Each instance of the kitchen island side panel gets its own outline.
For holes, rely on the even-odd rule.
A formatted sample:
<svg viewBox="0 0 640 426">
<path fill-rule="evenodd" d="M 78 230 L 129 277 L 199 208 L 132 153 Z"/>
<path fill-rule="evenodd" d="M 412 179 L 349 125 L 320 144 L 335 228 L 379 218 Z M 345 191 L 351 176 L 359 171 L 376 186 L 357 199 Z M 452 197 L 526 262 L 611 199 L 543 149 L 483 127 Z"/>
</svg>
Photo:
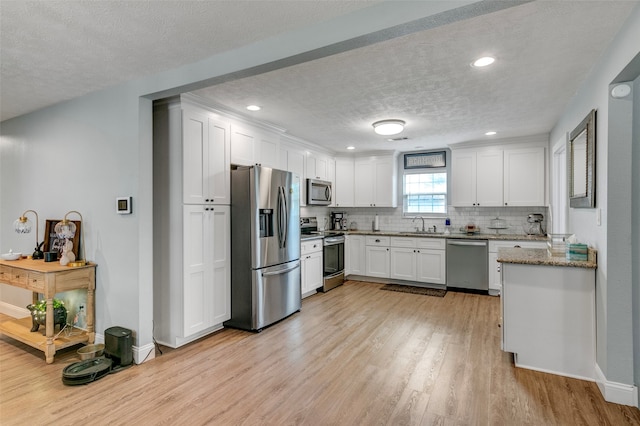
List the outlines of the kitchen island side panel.
<svg viewBox="0 0 640 426">
<path fill-rule="evenodd" d="M 595 379 L 595 269 L 503 263 L 503 315 L 504 351 L 513 352 L 516 366 L 572 377 L 590 380 Z"/>
</svg>

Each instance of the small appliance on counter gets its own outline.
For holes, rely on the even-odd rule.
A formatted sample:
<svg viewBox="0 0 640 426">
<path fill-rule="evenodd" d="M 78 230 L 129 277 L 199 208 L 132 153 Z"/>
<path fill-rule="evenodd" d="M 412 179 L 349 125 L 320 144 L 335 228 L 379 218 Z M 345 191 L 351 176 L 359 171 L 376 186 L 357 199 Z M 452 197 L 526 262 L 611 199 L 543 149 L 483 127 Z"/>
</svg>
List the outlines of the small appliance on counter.
<svg viewBox="0 0 640 426">
<path fill-rule="evenodd" d="M 544 215 L 537 213 L 533 213 L 528 215 L 526 225 L 524 226 L 524 230 L 527 235 L 533 235 L 538 236 L 545 235 L 544 229 L 542 227 L 542 223 L 544 219 Z"/>
<path fill-rule="evenodd" d="M 331 219 L 330 222 L 331 230 L 336 230 L 347 231 L 347 221 L 345 212 L 331 212 L 330 215 Z"/>
</svg>

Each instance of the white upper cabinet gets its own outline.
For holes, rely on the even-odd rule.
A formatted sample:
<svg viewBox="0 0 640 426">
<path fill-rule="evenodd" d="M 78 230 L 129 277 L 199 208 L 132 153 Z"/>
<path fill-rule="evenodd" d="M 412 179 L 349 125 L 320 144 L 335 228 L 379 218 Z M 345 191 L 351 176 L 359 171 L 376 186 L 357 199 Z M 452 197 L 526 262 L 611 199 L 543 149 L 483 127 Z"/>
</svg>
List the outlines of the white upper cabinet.
<svg viewBox="0 0 640 426">
<path fill-rule="evenodd" d="M 328 180 L 328 165 L 329 159 L 316 153 L 311 153 L 311 152 L 307 154 L 306 162 L 307 166 L 306 172 L 307 172 L 306 178 L 313 179 Z"/>
<path fill-rule="evenodd" d="M 379 156 L 359 158 L 355 158 L 354 175 L 354 186 L 355 190 L 354 199 L 356 207 L 397 207 L 397 169 L 396 158 L 393 154 L 386 156 Z"/>
<path fill-rule="evenodd" d="M 305 151 L 293 145 L 286 143 L 282 143 L 280 151 L 280 164 L 278 168 L 292 172 L 294 176 L 294 182 L 300 187 L 300 206 L 306 206 L 306 181 L 304 180 L 305 172 Z"/>
<path fill-rule="evenodd" d="M 250 127 L 233 124 L 231 127 L 231 163 L 236 165 L 245 166 L 260 164 L 266 167 L 278 168 L 279 162 L 279 135 L 271 133 L 265 130 L 258 130 Z"/>
<path fill-rule="evenodd" d="M 476 176 L 476 206 L 501 206 L 503 203 L 503 174 L 502 170 L 503 162 L 503 152 L 500 150 L 491 150 L 487 151 L 482 151 L 477 153 Z"/>
<path fill-rule="evenodd" d="M 534 148 L 508 149 L 504 149 L 504 205 L 509 206 L 545 206 L 545 149 L 542 147 L 532 147 Z"/>
<path fill-rule="evenodd" d="M 229 163 L 230 159 L 229 144 L 229 123 L 213 118 L 205 112 L 185 107 L 183 111 L 183 136 L 182 140 L 183 158 L 183 203 L 188 204 L 230 204 L 229 190 L 230 178 Z"/>
<path fill-rule="evenodd" d="M 354 207 L 354 202 L 355 191 L 354 182 L 354 160 L 351 158 L 337 158 L 335 162 L 335 184 L 333 190 L 333 201 L 336 207 Z"/>
<path fill-rule="evenodd" d="M 234 124 L 231 129 L 231 163 L 234 164 L 244 166 L 249 166 L 255 164 L 257 139 L 255 133 L 250 130 Z"/>
<path fill-rule="evenodd" d="M 493 207 L 500 206 L 545 206 L 545 148 L 540 145 L 529 148 L 516 147 L 512 148 L 498 147 L 487 147 L 476 149 L 452 149 L 451 192 L 452 205 L 461 207 L 468 206 Z"/>
<path fill-rule="evenodd" d="M 257 142 L 256 162 L 266 167 L 279 168 L 279 135 L 271 134 L 264 132 L 260 132 Z"/>
<path fill-rule="evenodd" d="M 480 151 L 463 149 L 465 150 L 452 150 L 452 205 L 457 206 L 501 206 L 503 202 L 502 176 L 503 158 L 502 150 L 490 150 Z"/>
<path fill-rule="evenodd" d="M 451 203 L 455 206 L 474 206 L 476 202 L 476 182 L 477 152 L 469 150 L 452 151 L 451 182 Z"/>
</svg>

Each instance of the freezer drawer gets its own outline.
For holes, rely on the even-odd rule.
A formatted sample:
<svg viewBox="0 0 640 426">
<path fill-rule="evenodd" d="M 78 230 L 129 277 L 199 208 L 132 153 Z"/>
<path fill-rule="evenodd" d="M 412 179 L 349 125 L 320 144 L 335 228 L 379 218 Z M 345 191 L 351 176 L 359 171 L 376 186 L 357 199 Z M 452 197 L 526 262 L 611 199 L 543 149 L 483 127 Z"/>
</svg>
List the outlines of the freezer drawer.
<svg viewBox="0 0 640 426">
<path fill-rule="evenodd" d="M 248 330 L 257 331 L 282 319 L 301 309 L 301 277 L 300 260 L 293 261 L 270 267 L 258 269 L 249 269 L 241 268 L 232 270 L 231 307 L 231 319 L 225 322 L 223 326 Z"/>
</svg>

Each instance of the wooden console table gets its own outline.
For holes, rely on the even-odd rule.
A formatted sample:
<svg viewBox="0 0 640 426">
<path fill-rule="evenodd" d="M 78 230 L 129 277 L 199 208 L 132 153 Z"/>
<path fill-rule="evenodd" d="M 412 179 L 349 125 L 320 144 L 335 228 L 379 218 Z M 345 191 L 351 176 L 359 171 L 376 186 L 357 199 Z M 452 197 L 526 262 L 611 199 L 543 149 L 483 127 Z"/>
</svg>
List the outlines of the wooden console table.
<svg viewBox="0 0 640 426">
<path fill-rule="evenodd" d="M 78 267 L 61 266 L 58 262 L 44 262 L 44 260 L 21 259 L 14 261 L 0 260 L 0 282 L 9 285 L 26 289 L 33 292 L 33 303 L 37 302 L 38 294 L 43 294 L 46 301 L 46 322 L 44 335 L 40 330 L 36 332 L 30 332 L 32 324 L 31 316 L 21 319 L 5 321 L 0 324 L 0 332 L 44 352 L 47 363 L 53 363 L 55 354 L 57 350 L 81 343 L 93 343 L 95 338 L 94 324 L 95 292 L 95 269 L 97 265 L 92 263 Z M 78 289 L 87 289 L 87 307 L 86 311 L 87 323 L 87 331 L 79 332 L 77 328 L 72 336 L 66 336 L 63 331 L 54 341 L 54 315 L 53 300 L 56 293 Z"/>
</svg>

